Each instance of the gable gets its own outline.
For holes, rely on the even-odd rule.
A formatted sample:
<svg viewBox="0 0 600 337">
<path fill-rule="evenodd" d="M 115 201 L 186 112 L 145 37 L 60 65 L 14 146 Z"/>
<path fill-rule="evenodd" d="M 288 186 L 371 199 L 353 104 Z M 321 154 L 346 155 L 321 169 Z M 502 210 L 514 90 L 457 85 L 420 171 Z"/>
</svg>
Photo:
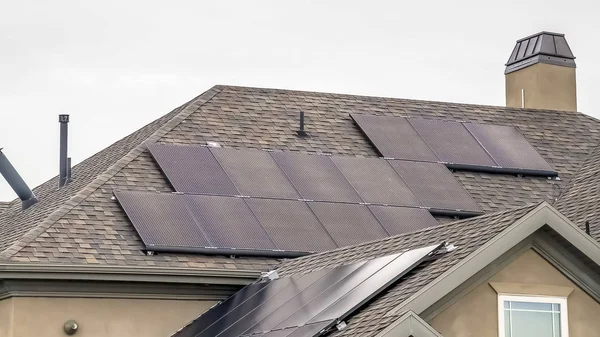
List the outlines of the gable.
<svg viewBox="0 0 600 337">
<path fill-rule="evenodd" d="M 590 336 L 599 331 L 600 325 L 597 316 L 600 311 L 600 304 L 550 263 L 533 250 L 529 249 L 522 253 L 511 262 L 465 295 L 454 302 L 451 306 L 428 320 L 431 325 L 445 337 L 467 337 L 471 336 L 494 337 L 498 336 L 498 293 L 507 293 L 516 295 L 567 296 L 570 336 Z"/>
</svg>

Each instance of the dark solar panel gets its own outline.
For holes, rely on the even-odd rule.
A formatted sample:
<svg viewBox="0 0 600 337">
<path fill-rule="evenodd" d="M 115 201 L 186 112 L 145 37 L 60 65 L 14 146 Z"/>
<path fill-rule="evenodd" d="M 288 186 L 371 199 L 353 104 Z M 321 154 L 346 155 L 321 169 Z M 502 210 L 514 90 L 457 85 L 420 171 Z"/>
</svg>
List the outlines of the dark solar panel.
<svg viewBox="0 0 600 337">
<path fill-rule="evenodd" d="M 238 320 L 232 324 L 228 324 L 227 328 L 218 333 L 221 325 L 203 332 L 197 337 L 238 337 L 258 322 L 276 311 L 287 302 L 297 296 L 310 286 L 329 273 L 333 269 L 324 269 L 309 273 L 293 278 L 289 286 L 278 292 L 276 296 L 271 297 L 268 301 L 265 301 L 248 312 Z M 231 318 L 226 320 L 230 322 Z"/>
<path fill-rule="evenodd" d="M 355 204 L 332 203 L 320 202 L 308 202 L 309 206 L 339 247 L 352 245 L 372 240 L 383 238 L 389 235 L 365 205 Z"/>
<path fill-rule="evenodd" d="M 184 195 L 184 196 L 190 212 L 212 244 L 213 247 L 241 249 L 264 250 L 274 250 L 276 247 L 269 237 L 267 233 L 254 216 L 242 198 L 217 196 Z"/>
<path fill-rule="evenodd" d="M 396 205 L 419 206 L 420 204 L 418 200 L 408 188 L 391 166 L 384 160 L 377 158 L 361 158 L 334 156 L 331 158 L 346 178 L 352 185 L 365 202 L 370 203 Z"/>
<path fill-rule="evenodd" d="M 437 161 L 438 159 L 405 118 L 399 117 L 379 116 L 356 114 L 352 114 L 351 116 L 373 144 L 384 157 L 401 159 L 431 161 Z"/>
<path fill-rule="evenodd" d="M 287 152 L 272 152 L 273 157 L 303 198 L 311 200 L 334 201 L 361 202 L 360 197 L 331 160 L 329 156 L 319 155 L 305 155 Z"/>
<path fill-rule="evenodd" d="M 247 196 L 251 196 L 281 198 L 297 199 L 301 197 L 268 152 L 255 150 L 241 150 L 217 148 L 212 148 L 212 152 L 241 194 Z"/>
<path fill-rule="evenodd" d="M 306 318 L 306 322 L 317 313 L 304 310 L 304 307 L 317 298 L 326 294 L 327 290 L 344 279 L 350 274 L 359 268 L 363 263 L 352 264 L 333 269 L 328 273 L 303 291 L 280 307 L 274 312 L 250 328 L 244 333 L 257 333 L 263 331 L 269 331 L 273 330 L 282 322 L 293 315 L 295 316 L 302 315 Z"/>
<path fill-rule="evenodd" d="M 484 166 L 494 166 L 495 163 L 477 141 L 461 123 L 441 120 L 432 120 L 409 118 L 408 120 L 441 161 L 448 163 L 466 164 Z"/>
<path fill-rule="evenodd" d="M 211 245 L 187 210 L 183 196 L 172 194 L 142 193 L 137 192 L 115 191 L 115 195 L 144 243 L 147 249 L 152 250 L 158 247 L 206 247 Z"/>
<path fill-rule="evenodd" d="M 436 163 L 414 162 L 398 160 L 389 160 L 390 165 L 394 168 L 403 179 L 411 190 L 424 206 L 436 209 L 459 210 L 480 211 L 479 207 L 471 197 L 444 165 Z"/>
<path fill-rule="evenodd" d="M 517 168 L 546 171 L 554 171 L 553 169 L 516 128 L 508 126 L 489 125 L 483 124 L 465 123 L 466 127 L 490 154 L 500 167 Z"/>
<path fill-rule="evenodd" d="M 177 192 L 214 195 L 238 195 L 239 193 L 235 187 L 208 148 L 196 146 L 178 146 L 153 143 L 155 144 L 148 144 L 148 148 L 166 176 Z"/>
<path fill-rule="evenodd" d="M 414 268 L 429 256 L 429 254 L 438 249 L 441 245 L 436 245 L 408 251 L 402 254 L 386 265 L 357 286 L 340 297 L 331 305 L 314 317 L 308 323 L 313 323 L 330 320 L 338 321 L 342 320 L 358 308 L 367 302 L 379 293 L 384 290 Z M 378 260 L 371 260 L 364 265 L 366 266 Z"/>
<path fill-rule="evenodd" d="M 373 205 L 370 205 L 369 208 L 390 235 L 396 235 L 416 231 L 421 229 L 438 225 L 439 223 L 427 210 L 418 208 L 396 207 L 389 207 Z"/>
<path fill-rule="evenodd" d="M 213 308 L 177 333 L 176 337 L 247 337 L 251 336 L 276 337 L 314 337 L 331 328 L 338 322 L 346 318 L 362 305 L 380 293 L 407 273 L 441 246 L 435 245 L 358 263 L 296 275 L 246 287 L 223 303 Z"/>
<path fill-rule="evenodd" d="M 246 202 L 261 224 L 274 242 L 278 249 L 296 251 L 323 251 L 338 248 L 325 229 L 317 219 L 309 208 L 304 202 L 293 200 L 247 199 Z"/>
</svg>

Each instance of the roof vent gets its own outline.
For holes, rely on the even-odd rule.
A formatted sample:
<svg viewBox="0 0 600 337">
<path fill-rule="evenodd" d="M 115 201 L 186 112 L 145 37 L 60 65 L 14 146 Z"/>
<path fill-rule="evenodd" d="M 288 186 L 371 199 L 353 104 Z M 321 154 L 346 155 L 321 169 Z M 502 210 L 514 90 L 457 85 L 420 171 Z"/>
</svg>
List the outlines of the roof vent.
<svg viewBox="0 0 600 337">
<path fill-rule="evenodd" d="M 300 111 L 299 128 L 297 131 L 297 135 L 300 137 L 307 137 L 309 136 L 307 132 L 305 130 L 305 113 L 302 111 Z"/>
<path fill-rule="evenodd" d="M 518 40 L 506 65 L 505 74 L 539 63 L 544 63 L 575 68 L 575 58 L 565 38 L 564 34 L 553 33 L 544 31 Z"/>
<path fill-rule="evenodd" d="M 24 210 L 28 208 L 34 204 L 38 202 L 38 200 L 34 194 L 21 177 L 5 155 L 2 153 L 2 149 L 0 147 L 0 173 L 5 179 L 14 191 L 22 201 L 22 209 Z"/>
<path fill-rule="evenodd" d="M 59 114 L 60 132 L 60 143 L 59 166 L 59 188 L 65 186 L 69 182 L 71 174 L 71 169 L 70 165 L 71 159 L 67 157 L 68 143 L 68 132 L 69 114 Z"/>
</svg>

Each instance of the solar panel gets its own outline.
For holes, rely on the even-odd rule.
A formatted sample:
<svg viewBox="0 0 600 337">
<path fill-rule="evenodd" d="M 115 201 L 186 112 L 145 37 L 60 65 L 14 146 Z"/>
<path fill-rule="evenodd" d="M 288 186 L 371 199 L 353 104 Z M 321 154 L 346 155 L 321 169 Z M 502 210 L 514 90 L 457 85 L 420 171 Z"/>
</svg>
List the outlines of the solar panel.
<svg viewBox="0 0 600 337">
<path fill-rule="evenodd" d="M 238 195 L 239 193 L 235 187 L 208 148 L 195 146 L 178 146 L 153 143 L 155 144 L 148 144 L 148 148 L 164 173 L 177 192 L 214 195 Z"/>
<path fill-rule="evenodd" d="M 368 206 L 371 211 L 390 235 L 396 235 L 416 231 L 425 228 L 439 225 L 439 223 L 427 210 L 418 208 L 396 207 L 389 207 L 373 205 Z"/>
<path fill-rule="evenodd" d="M 328 289 L 344 279 L 365 263 L 355 263 L 337 268 L 332 270 L 303 291 L 280 307 L 274 312 L 257 323 L 245 332 L 246 334 L 251 333 L 257 333 L 263 331 L 272 331 L 282 322 L 293 315 L 305 315 L 306 321 L 316 313 L 304 309 L 304 307 L 314 300 L 326 293 Z"/>
<path fill-rule="evenodd" d="M 348 182 L 328 156 L 318 155 L 305 155 L 287 152 L 272 152 L 273 157 L 297 190 L 304 199 L 325 201 L 332 201 L 361 202 L 362 200 L 354 189 Z"/>
<path fill-rule="evenodd" d="M 517 168 L 554 172 L 553 168 L 547 163 L 543 157 L 539 154 L 516 128 L 508 126 L 489 125 L 483 124 L 465 123 L 465 126 L 482 145 L 497 163 L 500 167 Z"/>
<path fill-rule="evenodd" d="M 429 254 L 438 249 L 441 245 L 435 245 L 405 252 L 386 265 L 350 291 L 346 293 L 330 306 L 312 319 L 308 323 L 314 323 L 328 320 L 341 321 L 350 314 L 410 271 L 424 260 Z M 367 265 L 375 261 L 374 260 L 367 263 Z"/>
<path fill-rule="evenodd" d="M 171 194 L 144 193 L 121 191 L 113 192 L 147 248 L 152 251 L 158 247 L 206 247 L 211 245 L 187 210 L 183 196 Z"/>
<path fill-rule="evenodd" d="M 378 116 L 357 114 L 351 114 L 351 116 L 373 144 L 384 157 L 402 159 L 428 161 L 436 161 L 439 160 L 410 124 L 405 118 L 399 117 Z"/>
<path fill-rule="evenodd" d="M 218 148 L 213 148 L 211 151 L 241 194 L 247 196 L 299 199 L 300 196 L 277 164 L 273 159 L 268 152 L 255 150 L 242 150 Z"/>
<path fill-rule="evenodd" d="M 247 198 L 246 202 L 261 224 L 274 242 L 278 249 L 293 251 L 323 251 L 333 249 L 338 247 L 324 228 L 306 204 L 300 201 L 292 200 L 248 199 Z"/>
<path fill-rule="evenodd" d="M 184 198 L 189 208 L 189 211 L 214 247 L 240 249 L 265 250 L 273 250 L 277 248 L 261 225 L 255 217 L 242 198 L 217 196 L 185 195 Z"/>
<path fill-rule="evenodd" d="M 417 206 L 421 205 L 418 200 L 390 165 L 384 160 L 377 158 L 358 158 L 350 157 L 332 156 L 333 161 L 365 202 L 370 203 L 393 205 Z"/>
<path fill-rule="evenodd" d="M 451 163 L 486 166 L 494 166 L 496 164 L 477 141 L 461 123 L 441 120 L 431 120 L 412 118 L 407 119 L 418 133 L 429 146 L 440 160 L 447 163 Z"/>
<path fill-rule="evenodd" d="M 317 202 L 309 202 L 308 205 L 326 229 L 329 234 L 339 247 L 352 245 L 389 236 L 389 235 L 365 205 L 354 204 Z"/>
<path fill-rule="evenodd" d="M 258 306 L 248 312 L 242 317 L 232 324 L 228 324 L 226 328 L 221 330 L 222 325 L 218 324 L 213 328 L 202 332 L 198 337 L 238 337 L 258 322 L 279 309 L 284 304 L 295 297 L 330 272 L 332 269 L 323 269 L 321 270 L 305 274 L 297 277 L 293 277 L 290 285 L 278 292 L 276 296 L 271 297 L 268 301 L 265 301 Z M 226 318 L 228 322 L 232 320 Z"/>
<path fill-rule="evenodd" d="M 454 210 L 475 211 L 479 213 L 480 209 L 477 204 L 444 165 L 436 163 L 416 162 L 397 160 L 388 160 L 390 164 L 403 179 L 411 190 L 424 206 L 436 209 Z"/>
<path fill-rule="evenodd" d="M 315 337 L 324 334 L 337 323 L 352 314 L 359 307 L 383 291 L 427 258 L 433 252 L 440 248 L 439 244 L 354 264 L 316 271 L 300 275 L 295 275 L 267 282 L 264 286 L 251 285 L 234 295 L 222 304 L 215 307 L 175 334 L 176 337 L 248 337 L 252 336 L 275 337 Z"/>
</svg>

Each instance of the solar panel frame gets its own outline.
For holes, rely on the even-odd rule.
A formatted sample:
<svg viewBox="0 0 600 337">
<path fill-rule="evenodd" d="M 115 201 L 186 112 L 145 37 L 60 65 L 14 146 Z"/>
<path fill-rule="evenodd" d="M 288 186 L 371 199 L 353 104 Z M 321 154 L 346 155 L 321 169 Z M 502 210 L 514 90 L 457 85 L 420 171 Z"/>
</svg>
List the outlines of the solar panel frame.
<svg viewBox="0 0 600 337">
<path fill-rule="evenodd" d="M 269 153 L 265 151 L 255 150 L 242 150 L 223 148 L 212 148 L 211 151 L 226 173 L 241 194 L 246 196 L 299 199 L 300 195 Z"/>
<path fill-rule="evenodd" d="M 247 204 L 270 237 L 278 249 L 289 251 L 322 251 L 334 249 L 338 247 L 325 228 L 319 221 L 304 201 L 293 200 L 258 199 L 246 199 Z"/>
<path fill-rule="evenodd" d="M 212 195 L 238 195 L 240 194 L 223 169 L 211 152 L 208 147 L 192 146 L 183 146 L 169 145 L 157 143 L 146 144 L 150 152 L 171 184 L 177 192 Z"/>
<path fill-rule="evenodd" d="M 414 118 L 408 118 L 409 123 L 414 127 L 417 132 L 442 162 L 449 163 L 474 165 L 483 166 L 496 166 L 495 162 L 462 123 L 442 120 L 437 120 Z"/>
<path fill-rule="evenodd" d="M 391 166 L 384 160 L 380 158 L 358 158 L 352 157 L 332 156 L 331 159 L 365 202 L 378 204 L 408 206 L 420 206 L 421 204 Z"/>
<path fill-rule="evenodd" d="M 316 202 L 309 202 L 308 205 L 322 225 L 323 225 L 336 244 L 341 247 L 353 245 L 390 236 L 371 212 L 366 205 L 338 203 Z"/>
<path fill-rule="evenodd" d="M 551 166 L 527 140 L 515 127 L 509 126 L 469 123 L 463 123 L 469 131 L 482 145 L 500 167 L 520 169 L 534 171 L 540 171 L 539 173 L 543 175 L 555 175 L 556 171 Z"/>
<path fill-rule="evenodd" d="M 288 152 L 271 152 L 272 156 L 302 197 L 303 199 L 319 201 L 362 202 L 362 200 L 358 194 L 338 169 L 329 156 L 321 155 L 307 155 Z"/>
<path fill-rule="evenodd" d="M 188 195 L 183 195 L 184 199 L 189 211 L 214 246 L 212 247 L 238 249 L 267 250 L 276 250 L 277 248 L 267 233 L 246 204 L 243 198 L 218 196 Z"/>
<path fill-rule="evenodd" d="M 398 207 L 388 207 L 376 205 L 369 205 L 368 207 L 381 224 L 391 236 L 397 235 L 416 231 L 422 229 L 439 225 L 439 222 L 432 216 L 430 212 L 425 209 L 420 208 Z"/>
<path fill-rule="evenodd" d="M 187 210 L 183 196 L 174 194 L 145 193 L 125 191 L 114 191 L 115 196 L 136 230 L 148 250 L 154 250 L 161 247 L 187 247 L 191 246 L 204 247 L 213 246 L 210 241 Z"/>
<path fill-rule="evenodd" d="M 360 114 L 351 114 L 351 116 L 367 137 L 379 152 L 385 157 L 390 158 L 438 162 L 438 158 L 416 131 L 406 118 L 402 117 L 380 116 Z"/>
<path fill-rule="evenodd" d="M 464 211 L 481 212 L 480 208 L 470 195 L 443 164 L 436 163 L 418 162 L 398 160 L 389 160 L 388 162 L 404 180 L 411 190 L 423 205 L 432 209 L 456 211 Z"/>
</svg>

